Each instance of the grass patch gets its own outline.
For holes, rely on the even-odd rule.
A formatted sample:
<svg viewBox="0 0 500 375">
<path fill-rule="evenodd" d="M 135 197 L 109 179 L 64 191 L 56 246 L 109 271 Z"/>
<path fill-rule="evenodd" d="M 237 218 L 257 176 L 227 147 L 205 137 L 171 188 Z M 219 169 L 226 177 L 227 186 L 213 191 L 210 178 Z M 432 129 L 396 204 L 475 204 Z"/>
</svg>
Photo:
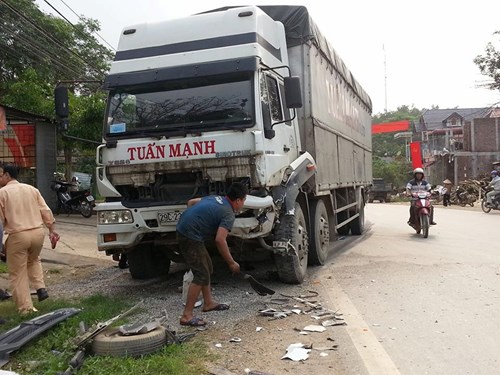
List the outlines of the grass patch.
<svg viewBox="0 0 500 375">
<path fill-rule="evenodd" d="M 121 299 L 97 295 L 91 297 L 73 301 L 60 299 L 49 299 L 40 304 L 35 304 L 40 311 L 26 317 L 20 317 L 17 313 L 14 303 L 10 302 L 0 304 L 0 317 L 7 319 L 7 323 L 1 326 L 2 333 L 24 321 L 61 308 L 74 307 L 83 309 L 80 313 L 53 327 L 18 350 L 11 354 L 9 363 L 4 368 L 10 368 L 22 375 L 53 374 L 67 370 L 70 360 L 76 351 L 71 342 L 78 334 L 79 321 L 84 321 L 89 327 L 99 321 L 105 321 L 125 311 L 131 307 Z M 204 363 L 210 359 L 205 346 L 199 342 L 194 340 L 180 345 L 172 345 L 166 346 L 158 352 L 139 358 L 118 358 L 98 356 L 87 354 L 82 367 L 78 371 L 79 375 L 93 375 L 102 374 L 111 375 L 134 374 L 165 374 L 182 375 L 199 374 L 205 372 Z M 127 318 L 114 324 L 118 326 L 124 323 Z M 134 321 L 129 316 L 128 321 Z"/>
<path fill-rule="evenodd" d="M 8 268 L 6 263 L 4 262 L 0 262 L 0 273 L 8 273 Z"/>
</svg>

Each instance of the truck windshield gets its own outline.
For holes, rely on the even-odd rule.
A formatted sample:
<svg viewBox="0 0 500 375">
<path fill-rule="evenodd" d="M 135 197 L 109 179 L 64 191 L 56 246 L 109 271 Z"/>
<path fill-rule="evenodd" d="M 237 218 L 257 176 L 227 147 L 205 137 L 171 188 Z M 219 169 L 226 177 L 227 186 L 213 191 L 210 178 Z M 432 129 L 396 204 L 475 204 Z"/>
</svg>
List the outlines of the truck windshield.
<svg viewBox="0 0 500 375">
<path fill-rule="evenodd" d="M 252 86 L 249 74 L 241 74 L 234 76 L 220 76 L 197 78 L 166 82 L 154 86 L 129 88 L 116 90 L 110 92 L 105 129 L 106 136 L 120 136 L 137 134 L 144 135 L 150 134 L 155 135 L 173 132 L 188 132 L 247 127 L 252 126 L 254 116 Z"/>
</svg>

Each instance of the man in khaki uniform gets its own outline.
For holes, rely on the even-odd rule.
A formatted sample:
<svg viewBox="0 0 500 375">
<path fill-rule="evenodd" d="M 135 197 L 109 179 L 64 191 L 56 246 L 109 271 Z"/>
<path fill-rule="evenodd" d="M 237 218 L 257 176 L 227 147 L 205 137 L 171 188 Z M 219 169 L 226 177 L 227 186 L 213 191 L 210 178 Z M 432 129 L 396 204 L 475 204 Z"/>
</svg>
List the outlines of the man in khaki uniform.
<svg viewBox="0 0 500 375">
<path fill-rule="evenodd" d="M 54 231 L 55 221 L 53 214 L 38 190 L 32 186 L 16 181 L 20 170 L 16 165 L 8 163 L 0 166 L 0 186 L 4 186 L 0 190 L 0 218 L 8 237 L 6 241 L 7 263 L 12 294 L 18 310 L 22 314 L 38 311 L 33 306 L 30 291 L 30 284 L 36 289 L 39 302 L 49 297 L 45 287 L 40 257 L 45 235 L 44 224 L 49 230 L 49 237 L 54 246 L 60 236 Z"/>
</svg>

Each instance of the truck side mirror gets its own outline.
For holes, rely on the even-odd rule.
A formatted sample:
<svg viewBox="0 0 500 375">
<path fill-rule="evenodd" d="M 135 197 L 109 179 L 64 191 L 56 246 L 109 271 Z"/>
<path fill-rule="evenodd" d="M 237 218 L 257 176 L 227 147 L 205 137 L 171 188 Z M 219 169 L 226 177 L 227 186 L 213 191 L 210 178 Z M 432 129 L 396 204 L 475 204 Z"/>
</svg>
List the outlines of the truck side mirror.
<svg viewBox="0 0 500 375">
<path fill-rule="evenodd" d="M 69 120 L 68 121 L 69 112 L 68 89 L 64 86 L 57 86 L 54 91 L 55 105 L 55 111 L 59 121 L 59 129 L 64 132 L 68 130 Z"/>
<path fill-rule="evenodd" d="M 66 118 L 69 116 L 68 97 L 68 91 L 66 87 L 64 86 L 57 86 L 54 91 L 55 103 L 55 107 L 56 115 L 61 118 Z"/>
<path fill-rule="evenodd" d="M 285 96 L 286 104 L 288 108 L 301 108 L 303 105 L 301 94 L 301 89 L 300 78 L 296 76 L 291 77 L 285 77 L 284 80 L 285 92 Z"/>
</svg>

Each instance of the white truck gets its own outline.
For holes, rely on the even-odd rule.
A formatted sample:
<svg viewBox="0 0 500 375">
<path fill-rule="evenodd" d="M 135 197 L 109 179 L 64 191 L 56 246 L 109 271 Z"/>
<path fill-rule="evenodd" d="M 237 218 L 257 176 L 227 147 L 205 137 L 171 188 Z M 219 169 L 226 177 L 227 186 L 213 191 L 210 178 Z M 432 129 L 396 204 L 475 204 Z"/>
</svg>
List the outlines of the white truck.
<svg viewBox="0 0 500 375">
<path fill-rule="evenodd" d="M 371 100 L 314 23 L 304 6 L 248 6 L 223 8 L 179 19 L 130 26 L 123 30 L 116 55 L 103 86 L 109 92 L 102 145 L 97 148 L 97 187 L 105 202 L 98 205 L 98 249 L 116 257 L 123 253 L 127 254 L 130 271 L 134 278 L 148 278 L 167 273 L 171 261 L 180 261 L 176 240 L 176 224 L 189 199 L 214 194 L 224 195 L 228 186 L 236 181 L 245 183 L 251 192 L 230 233 L 232 248 L 239 255 L 267 251 L 274 261 L 281 280 L 287 283 L 302 283 L 309 264 L 322 265 L 326 260 L 332 241 L 339 235 L 362 234 L 364 225 L 365 188 L 371 184 Z"/>
</svg>

